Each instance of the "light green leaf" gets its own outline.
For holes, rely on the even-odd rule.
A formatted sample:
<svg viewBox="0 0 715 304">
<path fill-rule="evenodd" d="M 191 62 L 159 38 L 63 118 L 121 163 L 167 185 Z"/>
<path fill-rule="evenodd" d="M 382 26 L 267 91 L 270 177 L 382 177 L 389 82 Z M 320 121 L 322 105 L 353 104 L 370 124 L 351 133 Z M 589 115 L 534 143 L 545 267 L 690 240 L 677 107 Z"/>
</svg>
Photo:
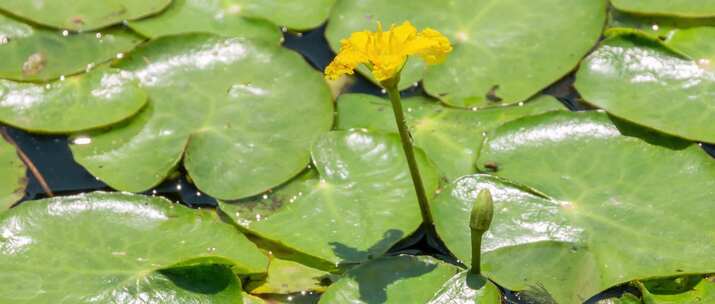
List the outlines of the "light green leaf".
<svg viewBox="0 0 715 304">
<path fill-rule="evenodd" d="M 0 136 L 0 213 L 11 206 L 22 198 L 27 184 L 26 173 L 26 167 L 18 155 L 15 146 L 5 141 L 6 140 Z"/>
<path fill-rule="evenodd" d="M 128 23 L 131 28 L 148 37 L 155 37 L 181 33 L 206 32 L 229 36 L 238 36 L 264 40 L 270 42 L 279 43 L 282 36 L 278 27 L 283 26 L 296 30 L 307 30 L 318 26 L 326 20 L 335 0 L 301 0 L 285 1 L 207 0 L 203 1 L 181 0 L 174 0 L 170 7 L 163 13 L 153 17 L 135 21 Z"/>
<path fill-rule="evenodd" d="M 616 9 L 628 12 L 649 15 L 666 15 L 692 18 L 699 17 L 711 17 L 715 16 L 715 1 L 711 0 L 611 0 L 611 2 Z"/>
<path fill-rule="evenodd" d="M 489 189 L 495 201 L 495 219 L 483 242 L 485 276 L 511 290 L 537 290 L 531 293 L 541 297 L 552 297 L 558 303 L 579 303 L 610 287 L 633 280 L 674 275 L 681 273 L 709 273 L 715 270 L 711 253 L 715 246 L 709 240 L 715 224 L 708 219 L 713 208 L 712 199 L 715 195 L 715 162 L 696 145 L 648 133 L 642 129 L 611 119 L 603 113 L 552 112 L 507 123 L 490 135 L 481 153 L 478 164 L 493 163 L 498 165 L 497 175 L 515 181 L 511 183 L 496 177 L 475 175 L 462 178 L 443 191 L 432 204 L 437 231 L 449 249 L 468 265 L 471 257 L 468 220 L 474 199 L 480 189 Z M 534 189 L 513 183 L 530 185 Z"/>
<path fill-rule="evenodd" d="M 296 262 L 275 258 L 271 258 L 268 270 L 268 275 L 265 281 L 254 287 L 248 286 L 252 294 L 284 294 L 313 292 L 315 291 L 322 292 L 325 288 L 322 283 L 322 279 L 327 279 L 329 283 L 328 273 L 323 271 L 312 268 Z"/>
<path fill-rule="evenodd" d="M 123 120 L 135 114 L 145 105 L 147 98 L 146 93 L 138 87 L 138 83 L 130 73 L 110 69 L 100 68 L 85 74 L 46 84 L 37 84 L 16 82 L 7 80 L 0 80 L 0 122 L 34 132 L 51 133 L 68 133 L 106 126 Z"/>
<path fill-rule="evenodd" d="M 454 50 L 445 63 L 428 68 L 424 78 L 424 85 L 427 92 L 451 105 L 466 107 L 525 101 L 572 70 L 599 39 L 606 19 L 607 1 L 598 0 L 582 1 L 534 0 L 530 1 L 510 0 L 489 0 L 483 1 L 461 0 L 452 1 L 432 0 L 415 1 L 407 0 L 394 0 L 390 1 L 374 0 L 359 1 L 343 0 L 337 2 L 326 31 L 326 36 L 333 50 L 338 51 L 341 40 L 349 36 L 352 32 L 375 29 L 377 20 L 386 25 L 409 21 L 419 28 L 430 27 L 445 34 L 454 45 Z M 410 85 L 421 78 L 422 69 L 414 64 L 419 63 L 419 59 L 412 59 L 402 73 L 402 86 Z"/>
<path fill-rule="evenodd" d="M 36 23 L 52 27 L 77 31 L 83 31 L 96 30 L 128 20 L 136 19 L 160 12 L 170 4 L 172 0 L 104 0 L 100 1 L 92 0 L 74 0 L 70 1 L 56 0 L 29 1 L 25 0 L 5 0 L 0 3 L 0 9 L 14 15 Z"/>
<path fill-rule="evenodd" d="M 240 211 L 241 202 L 231 204 L 221 203 L 221 209 L 238 223 L 242 223 L 252 233 L 291 249 L 320 259 L 329 265 L 340 266 L 351 263 L 359 263 L 381 256 L 398 241 L 415 231 L 422 222 L 419 207 L 398 135 L 357 131 L 335 131 L 322 136 L 313 146 L 312 156 L 315 167 L 320 174 L 319 178 L 299 178 L 292 182 L 300 185 L 286 186 L 287 191 L 282 191 L 274 202 L 278 208 L 266 217 L 256 217 L 257 221 L 248 222 L 235 214 Z M 417 149 L 416 154 L 427 193 L 434 193 L 438 186 L 439 177 L 434 167 L 421 151 Z"/>
<path fill-rule="evenodd" d="M 222 223 L 214 213 L 192 210 L 164 199 L 130 194 L 97 192 L 28 202 L 0 214 L 0 273 L 3 281 L 12 284 L 0 284 L 0 303 L 57 303 L 124 302 L 142 301 L 147 297 L 153 299 L 147 303 L 165 303 L 167 297 L 179 297 L 177 302 L 184 302 L 195 296 L 202 285 L 196 282 L 186 283 L 188 277 L 197 277 L 198 269 L 172 269 L 203 264 L 219 264 L 231 266 L 235 273 L 254 274 L 265 272 L 268 260 L 259 250 L 231 225 Z M 230 280 L 217 293 L 235 293 L 237 281 Z M 223 270 L 213 270 L 214 274 L 218 271 L 224 279 L 227 275 Z M 176 291 L 180 286 L 184 291 Z"/>
<path fill-rule="evenodd" d="M 133 53 L 120 63 L 120 68 L 133 72 L 149 95 L 150 102 L 140 114 L 125 123 L 108 130 L 89 134 L 90 143 L 71 145 L 75 159 L 92 173 L 113 188 L 135 192 L 144 191 L 160 183 L 177 165 L 182 158 L 189 175 L 200 190 L 220 199 L 233 199 L 259 194 L 290 179 L 304 169 L 309 162 L 309 148 L 314 139 L 331 128 L 333 111 L 329 89 L 319 73 L 314 70 L 296 53 L 276 46 L 235 38 L 223 38 L 207 35 L 185 35 L 157 39 Z"/>
<path fill-rule="evenodd" d="M 319 303 L 323 304 L 340 303 L 368 303 L 372 304 L 391 303 L 397 304 L 406 303 L 426 303 L 439 291 L 443 284 L 461 270 L 455 266 L 444 263 L 429 257 L 402 256 L 385 257 L 371 261 L 347 272 L 342 278 L 328 288 L 321 298 Z"/>
<path fill-rule="evenodd" d="M 431 99 L 422 97 L 411 97 L 403 100 L 403 107 L 411 134 L 416 145 L 421 148 L 450 181 L 464 175 L 475 173 L 475 163 L 484 138 L 483 133 L 504 123 L 525 116 L 566 109 L 555 98 L 547 96 L 541 96 L 521 106 L 494 107 L 477 111 L 447 107 Z M 337 129 L 364 128 L 398 133 L 390 102 L 374 96 L 359 94 L 345 94 L 338 99 Z"/>
<path fill-rule="evenodd" d="M 601 46 L 585 60 L 576 76 L 577 80 L 575 86 L 587 102 L 604 109 L 614 115 L 674 135 L 688 139 L 715 143 L 715 127 L 712 123 L 715 118 L 715 102 L 711 99 L 715 91 L 715 74 L 707 65 L 677 55 L 656 42 L 634 35 L 612 37 L 604 42 Z"/>
<path fill-rule="evenodd" d="M 116 57 L 121 57 L 123 53 L 131 50 L 137 45 L 142 42 L 141 38 L 121 28 L 112 29 L 102 33 L 88 33 L 73 34 L 33 27 L 0 14 L 0 59 L 0 78 L 24 81 L 46 81 L 82 72 L 87 69 Z"/>
<path fill-rule="evenodd" d="M 715 282 L 710 278 L 708 279 L 703 279 L 695 286 L 691 289 L 683 292 L 666 294 L 668 293 L 659 294 L 651 291 L 643 285 L 639 285 L 643 296 L 644 304 L 680 304 L 684 303 L 691 304 L 696 304 L 715 303 Z"/>
</svg>

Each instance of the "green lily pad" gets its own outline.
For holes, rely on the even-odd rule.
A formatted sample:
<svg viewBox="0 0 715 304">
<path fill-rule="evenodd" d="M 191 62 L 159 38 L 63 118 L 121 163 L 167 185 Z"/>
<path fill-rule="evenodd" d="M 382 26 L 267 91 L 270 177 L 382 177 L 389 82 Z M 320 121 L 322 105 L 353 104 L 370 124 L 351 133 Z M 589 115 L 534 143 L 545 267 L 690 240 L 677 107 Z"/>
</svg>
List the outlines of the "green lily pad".
<svg viewBox="0 0 715 304">
<path fill-rule="evenodd" d="M 45 81 L 59 78 L 63 75 L 70 75 L 82 72 L 96 65 L 116 57 L 120 57 L 142 42 L 141 38 L 121 28 L 113 29 L 100 33 L 87 33 L 71 34 L 67 32 L 56 31 L 40 28 L 36 28 L 0 14 L 0 59 L 0 78 L 24 81 Z M 31 3 L 23 0 L 22 3 Z"/>
<path fill-rule="evenodd" d="M 709 273 L 715 270 L 711 242 L 692 240 L 708 240 L 715 224 L 708 219 L 713 208 L 712 198 L 715 194 L 715 162 L 696 145 L 650 133 L 619 121 L 612 121 L 606 114 L 594 112 L 552 112 L 507 123 L 489 136 L 478 161 L 481 167 L 486 163 L 498 164 L 497 175 L 531 187 L 520 186 L 494 176 L 465 176 L 443 191 L 432 204 L 437 231 L 449 249 L 468 265 L 471 257 L 469 228 L 465 225 L 479 189 L 488 188 L 495 200 L 495 218 L 483 242 L 485 275 L 501 285 L 513 290 L 543 289 L 543 296 L 552 297 L 558 303 L 579 303 L 612 286 L 634 280 L 675 275 L 682 273 Z"/>
<path fill-rule="evenodd" d="M 0 138 L 0 212 L 10 207 L 23 197 L 27 183 L 26 174 L 26 168 L 23 162 L 19 157 L 14 146 L 1 137 Z"/>
<path fill-rule="evenodd" d="M 278 24 L 296 30 L 307 30 L 318 26 L 325 21 L 335 0 L 264 1 L 229 0 L 225 1 L 204 1 L 174 0 L 169 8 L 161 14 L 150 18 L 129 22 L 130 27 L 145 36 L 154 38 L 167 35 L 196 32 L 205 32 L 229 36 L 239 36 L 279 43 L 282 37 Z"/>
<path fill-rule="evenodd" d="M 135 192 L 144 191 L 160 183 L 170 173 L 183 157 L 183 164 L 194 183 L 204 192 L 220 199 L 235 199 L 261 193 L 288 180 L 302 171 L 309 162 L 309 146 L 318 136 L 332 128 L 333 110 L 329 89 L 319 73 L 313 69 L 296 53 L 276 46 L 237 38 L 226 38 L 198 34 L 156 39 L 134 52 L 118 64 L 122 69 L 133 72 L 149 95 L 150 102 L 140 114 L 125 123 L 108 130 L 88 134 L 82 144 L 71 145 L 75 159 L 92 173 L 113 188 Z"/>
<path fill-rule="evenodd" d="M 24 0 L 5 0 L 0 3 L 0 9 L 35 23 L 52 27 L 77 31 L 83 31 L 96 30 L 128 20 L 136 19 L 160 12 L 170 4 L 172 0 L 104 0 L 100 1 L 88 0 L 74 0 L 70 2 L 61 0 L 28 1 Z"/>
<path fill-rule="evenodd" d="M 349 36 L 352 32 L 375 29 L 375 21 L 382 21 L 385 25 L 401 23 L 407 19 L 419 28 L 431 27 L 445 34 L 454 45 L 454 50 L 444 64 L 429 67 L 424 77 L 424 86 L 429 94 L 438 97 L 450 105 L 466 107 L 525 101 L 572 70 L 599 39 L 606 19 L 607 1 L 560 1 L 544 0 L 530 1 L 508 0 L 481 1 L 461 0 L 447 2 L 439 0 L 420 1 L 400 0 L 387 1 L 368 0 L 364 1 L 339 1 L 336 5 L 326 31 L 326 36 L 333 50 L 339 50 L 340 40 Z M 411 84 L 421 78 L 422 69 L 412 66 L 420 60 L 410 60 L 402 74 L 403 83 Z"/>
<path fill-rule="evenodd" d="M 89 73 L 46 84 L 23 83 L 6 80 L 0 80 L 0 122 L 34 132 L 51 133 L 68 133 L 105 126 L 121 121 L 136 114 L 146 103 L 147 97 L 143 90 L 139 88 L 138 83 L 130 73 L 109 69 L 95 69 Z"/>
<path fill-rule="evenodd" d="M 711 0 L 611 0 L 612 5 L 619 10 L 633 13 L 649 15 L 660 15 L 686 17 L 692 18 L 697 17 L 711 17 L 715 16 L 715 1 Z"/>
<path fill-rule="evenodd" d="M 239 204 L 222 203 L 221 208 L 238 223 L 242 222 L 250 232 L 294 250 L 320 259 L 328 264 L 339 266 L 350 263 L 360 263 L 383 255 L 391 246 L 417 229 L 422 221 L 416 196 L 399 138 L 393 134 L 357 131 L 335 131 L 322 136 L 313 146 L 312 156 L 315 167 L 320 174 L 320 178 L 297 179 L 291 183 L 301 184 L 292 186 L 294 193 L 282 192 L 278 201 L 280 207 L 265 218 L 259 217 L 257 221 L 247 222 L 236 215 Z M 434 167 L 420 149 L 416 154 L 427 193 L 434 193 L 438 186 L 439 177 Z"/>
<path fill-rule="evenodd" d="M 612 37 L 586 59 L 577 73 L 575 86 L 586 101 L 622 118 L 674 135 L 688 139 L 715 143 L 715 127 L 712 123 L 715 118 L 715 104 L 710 97 L 715 90 L 715 73 L 701 62 L 684 58 L 672 52 L 658 43 L 635 35 Z"/>
<path fill-rule="evenodd" d="M 179 302 L 187 302 L 201 285 L 196 283 L 183 284 L 197 269 L 171 270 L 177 268 L 208 264 L 229 265 L 235 273 L 248 274 L 265 273 L 268 260 L 259 250 L 231 225 L 222 223 L 217 216 L 208 212 L 192 210 L 164 199 L 130 194 L 97 192 L 28 202 L 0 214 L 0 275 L 6 284 L 0 284 L 0 302 L 15 303 L 57 303 L 58 299 L 69 303 L 106 302 L 127 302 L 140 301 L 151 294 L 152 303 L 165 303 L 162 299 L 173 296 L 182 297 Z M 189 290 L 179 292 L 178 287 Z M 226 286 L 230 289 L 241 288 Z M 238 284 L 231 281 L 229 285 Z"/>
<path fill-rule="evenodd" d="M 643 295 L 643 300 L 644 304 L 682 304 L 680 303 L 696 304 L 715 303 L 715 282 L 711 279 L 704 279 L 691 289 L 680 293 L 662 294 L 655 293 L 641 284 L 640 289 Z"/>
<path fill-rule="evenodd" d="M 595 303 L 598 304 L 643 304 L 643 303 L 640 298 L 635 295 L 627 292 L 625 293 L 619 297 L 615 297 L 601 300 Z"/>
<path fill-rule="evenodd" d="M 306 266 L 302 264 L 291 261 L 275 258 L 271 258 L 268 270 L 268 275 L 265 281 L 254 288 L 248 286 L 252 294 L 289 294 L 293 293 L 322 292 L 325 288 L 322 283 L 322 279 L 328 279 L 329 283 L 328 273 L 323 271 Z"/>
<path fill-rule="evenodd" d="M 342 278 L 328 288 L 321 298 L 320 303 L 369 303 L 373 304 L 386 303 L 426 303 L 439 291 L 443 284 L 461 270 L 455 266 L 444 263 L 429 257 L 422 257 L 402 255 L 401 256 L 385 257 L 371 261 L 347 272 Z"/>
<path fill-rule="evenodd" d="M 500 289 L 487 279 L 481 276 L 472 274 L 469 270 L 460 273 L 449 279 L 428 303 L 429 304 L 502 304 Z"/>
<path fill-rule="evenodd" d="M 520 106 L 495 107 L 476 111 L 446 107 L 431 99 L 423 97 L 411 97 L 403 100 L 403 105 L 408 125 L 416 145 L 423 149 L 428 156 L 450 181 L 464 175 L 475 173 L 475 163 L 484 138 L 483 133 L 504 123 L 525 116 L 565 109 L 554 97 L 542 96 Z M 390 102 L 372 95 L 354 94 L 341 95 L 338 101 L 337 129 L 364 128 L 398 133 Z"/>
</svg>

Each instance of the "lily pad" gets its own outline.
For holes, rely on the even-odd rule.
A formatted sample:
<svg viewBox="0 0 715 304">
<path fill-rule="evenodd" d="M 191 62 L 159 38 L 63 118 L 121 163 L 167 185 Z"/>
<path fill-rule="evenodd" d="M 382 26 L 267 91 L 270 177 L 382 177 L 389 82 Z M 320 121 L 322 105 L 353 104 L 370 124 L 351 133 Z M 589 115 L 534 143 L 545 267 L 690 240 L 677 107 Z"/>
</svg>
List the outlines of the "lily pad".
<svg viewBox="0 0 715 304">
<path fill-rule="evenodd" d="M 28 1 L 24 0 L 5 0 L 0 3 L 0 9 L 13 15 L 22 17 L 35 23 L 57 28 L 78 31 L 96 30 L 128 20 L 136 19 L 160 12 L 170 4 L 172 0 L 104 0 L 100 1 L 90 0 L 74 0 L 70 2 L 61 0 Z"/>
<path fill-rule="evenodd" d="M 73 34 L 34 27 L 6 16 L 0 15 L 0 59 L 0 78 L 24 81 L 46 81 L 59 78 L 63 75 L 70 75 L 82 72 L 96 65 L 116 57 L 120 57 L 140 43 L 143 39 L 130 32 L 120 28 L 111 29 L 101 33 L 85 33 Z M 22 3 L 31 3 L 26 1 Z"/>
<path fill-rule="evenodd" d="M 525 116 L 566 109 L 554 97 L 542 96 L 520 106 L 495 107 L 476 111 L 446 107 L 432 99 L 421 97 L 404 98 L 403 105 L 408 125 L 416 145 L 423 149 L 450 181 L 464 175 L 475 173 L 475 163 L 484 138 L 483 133 L 504 123 Z M 354 94 L 341 95 L 338 101 L 337 129 L 364 128 L 398 133 L 390 102 L 372 95 Z"/>
<path fill-rule="evenodd" d="M 612 5 L 617 9 L 628 12 L 647 15 L 664 15 L 693 18 L 696 17 L 715 17 L 715 1 L 711 0 L 611 0 Z"/>
<path fill-rule="evenodd" d="M 715 104 L 712 100 L 712 96 L 715 92 L 715 74 L 706 64 L 679 56 L 657 42 L 635 35 L 620 36 L 609 38 L 593 53 L 585 60 L 577 74 L 575 86 L 586 101 L 622 118 L 674 135 L 688 139 L 715 143 L 715 127 L 712 123 L 715 118 Z"/>
<path fill-rule="evenodd" d="M 135 192 L 145 191 L 160 183 L 182 159 L 189 175 L 200 190 L 220 199 L 235 199 L 261 193 L 288 180 L 302 171 L 309 162 L 310 145 L 318 136 L 332 128 L 333 110 L 329 89 L 318 72 L 314 70 L 296 53 L 276 46 L 242 39 L 197 34 L 156 39 L 134 52 L 118 64 L 122 69 L 132 72 L 139 79 L 141 87 L 147 91 L 150 101 L 142 112 L 127 122 L 107 130 L 87 134 L 84 142 L 71 146 L 75 159 L 92 173 L 113 188 Z"/>
<path fill-rule="evenodd" d="M 208 1 L 174 0 L 168 9 L 161 14 L 150 18 L 130 22 L 128 26 L 144 35 L 152 38 L 174 34 L 197 32 L 205 32 L 231 36 L 239 36 L 279 43 L 282 37 L 278 24 L 296 30 L 307 30 L 318 26 L 325 21 L 335 0 L 259 1 L 232 0 L 222 1 L 212 0 Z"/>
<path fill-rule="evenodd" d="M 711 253 L 715 246 L 709 242 L 693 240 L 708 240 L 715 224 L 708 219 L 713 208 L 712 199 L 715 195 L 715 162 L 696 145 L 669 137 L 664 137 L 610 118 L 606 114 L 594 112 L 554 112 L 510 122 L 499 128 L 487 139 L 477 164 L 496 163 L 499 169 L 495 174 L 514 181 L 508 182 L 499 177 L 478 175 L 464 177 L 443 191 L 433 204 L 433 212 L 437 231 L 449 249 L 468 265 L 471 257 L 469 230 L 463 223 L 468 221 L 473 202 L 480 189 L 489 189 L 495 200 L 495 216 L 491 228 L 485 235 L 482 249 L 485 253 L 483 267 L 485 275 L 501 285 L 512 290 L 540 289 L 559 303 L 579 303 L 612 286 L 634 280 L 675 275 L 682 273 L 709 273 L 715 270 Z"/>
<path fill-rule="evenodd" d="M 600 37 L 606 18 L 607 1 L 564 1 L 542 0 L 530 1 L 508 0 L 481 1 L 461 0 L 447 2 L 438 0 L 421 1 L 401 0 L 388 1 L 369 0 L 365 1 L 339 1 L 334 9 L 325 34 L 333 50 L 339 50 L 341 39 L 348 37 L 350 33 L 375 28 L 375 21 L 381 21 L 387 25 L 409 20 L 419 28 L 431 27 L 445 34 L 454 45 L 454 50 L 445 63 L 428 68 L 424 78 L 424 86 L 429 94 L 438 97 L 450 105 L 468 107 L 525 101 L 552 83 L 569 73 L 590 50 Z M 403 83 L 411 84 L 421 78 L 422 69 L 413 66 L 415 60 L 409 62 L 402 75 Z"/>
<path fill-rule="evenodd" d="M 639 285 L 643 296 L 644 304 L 682 304 L 680 303 L 696 304 L 715 303 L 715 283 L 712 278 L 702 280 L 695 286 L 691 289 L 683 292 L 667 294 L 665 293 L 660 294 L 653 292 L 648 288 L 643 285 Z"/>
<path fill-rule="evenodd" d="M 312 268 L 296 262 L 275 258 L 271 258 L 268 270 L 268 274 L 266 280 L 254 288 L 248 286 L 252 294 L 288 294 L 293 293 L 322 292 L 325 288 L 322 283 L 325 278 L 329 284 L 328 273 L 317 269 Z"/>
<path fill-rule="evenodd" d="M 460 273 L 449 279 L 428 303 L 429 304 L 502 304 L 500 289 L 487 279 L 481 276 L 473 274 L 468 270 Z"/>
<path fill-rule="evenodd" d="M 139 88 L 138 83 L 130 73 L 109 69 L 95 69 L 88 73 L 47 84 L 24 83 L 5 80 L 0 80 L 0 122 L 34 132 L 51 133 L 68 133 L 106 126 L 123 120 L 134 115 L 145 105 L 147 97 L 143 90 Z"/>
<path fill-rule="evenodd" d="M 401 256 L 385 257 L 371 261 L 347 272 L 342 278 L 328 288 L 321 298 L 320 303 L 368 303 L 372 304 L 389 303 L 427 303 L 440 289 L 445 282 L 461 270 L 455 266 L 444 263 L 429 257 L 422 257 L 402 255 Z"/>
<path fill-rule="evenodd" d="M 280 195 L 292 199 L 279 201 L 282 206 L 268 216 L 243 225 L 252 233 L 297 251 L 320 259 L 331 265 L 340 266 L 351 263 L 360 263 L 383 255 L 391 246 L 417 229 L 422 221 L 416 196 L 399 138 L 393 134 L 357 131 L 335 131 L 324 135 L 313 145 L 312 158 L 320 177 L 294 180 L 301 185 L 290 186 L 295 191 L 292 196 L 285 192 Z M 416 154 L 427 193 L 434 193 L 438 186 L 439 177 L 434 167 L 420 149 Z M 240 204 L 222 203 L 221 208 L 237 222 L 244 222 L 234 214 Z"/>
<path fill-rule="evenodd" d="M 167 297 L 181 297 L 178 302 L 186 302 L 194 296 L 201 284 L 180 284 L 198 271 L 208 271 L 197 269 L 173 269 L 206 264 L 227 265 L 240 274 L 265 273 L 268 258 L 232 226 L 221 222 L 215 214 L 192 210 L 164 199 L 130 194 L 96 192 L 27 202 L 0 214 L 0 273 L 5 284 L 0 285 L 0 301 L 11 303 L 57 303 L 58 299 L 68 303 L 146 301 L 145 296 L 153 299 L 147 303 L 164 303 Z M 237 281 L 229 280 L 226 292 L 235 293 Z M 176 291 L 180 288 L 189 290 Z"/>
<path fill-rule="evenodd" d="M 24 196 L 25 188 L 27 184 L 26 173 L 26 168 L 24 164 L 17 154 L 15 146 L 7 142 L 0 136 L 0 213 L 4 210 L 10 207 Z"/>
</svg>

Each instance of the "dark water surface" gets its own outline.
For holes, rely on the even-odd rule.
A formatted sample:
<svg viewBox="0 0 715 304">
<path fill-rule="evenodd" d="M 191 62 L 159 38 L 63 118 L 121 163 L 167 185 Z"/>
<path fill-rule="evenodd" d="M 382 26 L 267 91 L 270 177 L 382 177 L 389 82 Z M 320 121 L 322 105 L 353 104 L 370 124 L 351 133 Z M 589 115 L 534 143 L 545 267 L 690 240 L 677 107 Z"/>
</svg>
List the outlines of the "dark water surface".
<svg viewBox="0 0 715 304">
<path fill-rule="evenodd" d="M 94 177 L 73 160 L 65 136 L 47 136 L 30 134 L 24 131 L 7 127 L 7 132 L 20 148 L 31 160 L 45 179 L 52 192 L 56 195 L 64 195 L 101 190 L 111 190 L 102 182 Z M 324 26 L 315 30 L 301 34 L 285 33 L 284 46 L 300 53 L 317 69 L 322 70 L 330 61 L 334 55 L 324 37 Z M 216 199 L 202 193 L 189 183 L 182 173 L 179 179 L 166 181 L 154 189 L 145 193 L 164 196 L 173 201 L 180 202 L 191 207 L 216 207 Z M 420 231 L 408 240 L 397 245 L 390 253 L 407 253 L 432 255 L 454 263 L 454 258 L 449 257 L 448 251 L 440 245 L 424 237 L 424 232 Z M 568 75 L 545 90 L 544 93 L 555 96 L 570 109 L 574 111 L 586 110 L 590 107 L 580 101 L 580 96 L 572 89 L 573 75 Z M 385 96 L 378 87 L 363 77 L 358 78 L 345 92 L 371 94 L 381 96 Z M 47 196 L 37 179 L 28 170 L 28 185 L 26 194 L 22 201 L 44 198 Z M 619 295 L 627 290 L 637 294 L 638 292 L 628 287 L 615 287 L 585 302 L 591 304 L 598 300 Z M 505 290 L 505 303 L 530 303 L 510 292 Z M 420 85 L 409 89 L 402 94 L 406 96 L 424 94 Z M 703 145 L 703 149 L 715 157 L 715 146 Z"/>
</svg>

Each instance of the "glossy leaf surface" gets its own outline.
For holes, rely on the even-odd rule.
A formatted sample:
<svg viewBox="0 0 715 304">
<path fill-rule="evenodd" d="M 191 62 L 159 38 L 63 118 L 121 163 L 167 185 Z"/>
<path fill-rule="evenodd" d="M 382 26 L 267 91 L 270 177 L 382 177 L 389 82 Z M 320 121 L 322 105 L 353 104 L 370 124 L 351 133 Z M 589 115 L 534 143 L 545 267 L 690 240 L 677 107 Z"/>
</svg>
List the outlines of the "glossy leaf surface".
<svg viewBox="0 0 715 304">
<path fill-rule="evenodd" d="M 620 122 L 614 122 L 602 113 L 590 112 L 582 113 L 555 112 L 510 122 L 499 128 L 488 138 L 477 164 L 496 163 L 499 168 L 496 174 L 519 184 L 510 183 L 498 177 L 480 176 L 465 176 L 443 191 L 433 205 L 437 231 L 451 251 L 466 264 L 470 263 L 470 241 L 467 223 L 474 199 L 480 189 L 489 189 L 495 200 L 495 219 L 483 242 L 485 275 L 507 288 L 515 290 L 546 289 L 539 296 L 552 297 L 559 303 L 581 302 L 612 286 L 632 280 L 688 273 L 706 273 L 714 271 L 710 243 L 692 240 L 706 240 L 714 226 L 707 218 L 711 212 L 715 185 L 715 163 L 697 145 L 648 133 L 642 129 Z"/>
<path fill-rule="evenodd" d="M 195 288 L 202 288 L 202 283 L 186 280 L 209 276 L 217 279 L 231 277 L 222 269 L 173 269 L 204 264 L 216 264 L 229 265 L 236 273 L 251 274 L 266 272 L 267 258 L 250 242 L 232 226 L 221 222 L 213 213 L 192 210 L 164 199 L 130 194 L 96 192 L 92 193 L 27 202 L 0 214 L 0 229 L 3 233 L 0 239 L 0 272 L 4 282 L 13 282 L 0 286 L 0 301 L 10 303 L 57 303 L 58 299 L 70 303 L 111 302 L 128 302 L 152 299 L 147 303 L 165 303 L 164 299 L 174 297 L 181 303 L 198 296 Z M 236 294 L 237 280 L 224 280 L 224 287 L 217 290 L 220 295 L 226 292 Z M 210 276 L 205 271 L 214 272 Z"/>
<path fill-rule="evenodd" d="M 475 275 L 468 270 L 459 273 L 448 280 L 427 304 L 502 304 L 502 297 L 499 288 L 490 281 L 481 276 Z"/>
<path fill-rule="evenodd" d="M 149 96 L 150 102 L 140 114 L 128 121 L 109 130 L 89 134 L 90 143 L 71 145 L 75 159 L 92 173 L 114 188 L 134 192 L 144 191 L 158 184 L 183 160 L 184 166 L 199 189 L 219 199 L 233 199 L 259 194 L 290 179 L 304 169 L 309 161 L 309 147 L 316 137 L 330 129 L 332 123 L 333 109 L 329 90 L 319 73 L 312 69 L 298 54 L 272 45 L 235 38 L 223 38 L 207 35 L 187 35 L 156 39 L 120 62 L 119 67 L 134 73 Z"/>
<path fill-rule="evenodd" d="M 611 0 L 614 7 L 619 10 L 646 15 L 666 15 L 684 17 L 710 17 L 715 16 L 715 1 L 711 0 Z"/>
<path fill-rule="evenodd" d="M 606 0 L 578 1 L 538 0 L 534 1 L 504 0 L 475 1 L 469 0 L 446 1 L 436 0 L 412 1 L 408 0 L 370 0 L 366 1 L 338 1 L 325 33 L 333 50 L 337 51 L 340 46 L 340 40 L 348 37 L 352 32 L 375 29 L 377 20 L 386 25 L 401 23 L 408 20 L 420 28 L 430 27 L 445 34 L 455 47 L 445 63 L 428 68 L 424 78 L 424 86 L 428 93 L 443 100 L 451 105 L 467 107 L 525 101 L 572 70 L 597 41 L 601 34 L 606 17 Z M 419 59 L 415 58 L 408 63 L 402 74 L 403 87 L 421 79 L 424 72 Z"/>
</svg>

